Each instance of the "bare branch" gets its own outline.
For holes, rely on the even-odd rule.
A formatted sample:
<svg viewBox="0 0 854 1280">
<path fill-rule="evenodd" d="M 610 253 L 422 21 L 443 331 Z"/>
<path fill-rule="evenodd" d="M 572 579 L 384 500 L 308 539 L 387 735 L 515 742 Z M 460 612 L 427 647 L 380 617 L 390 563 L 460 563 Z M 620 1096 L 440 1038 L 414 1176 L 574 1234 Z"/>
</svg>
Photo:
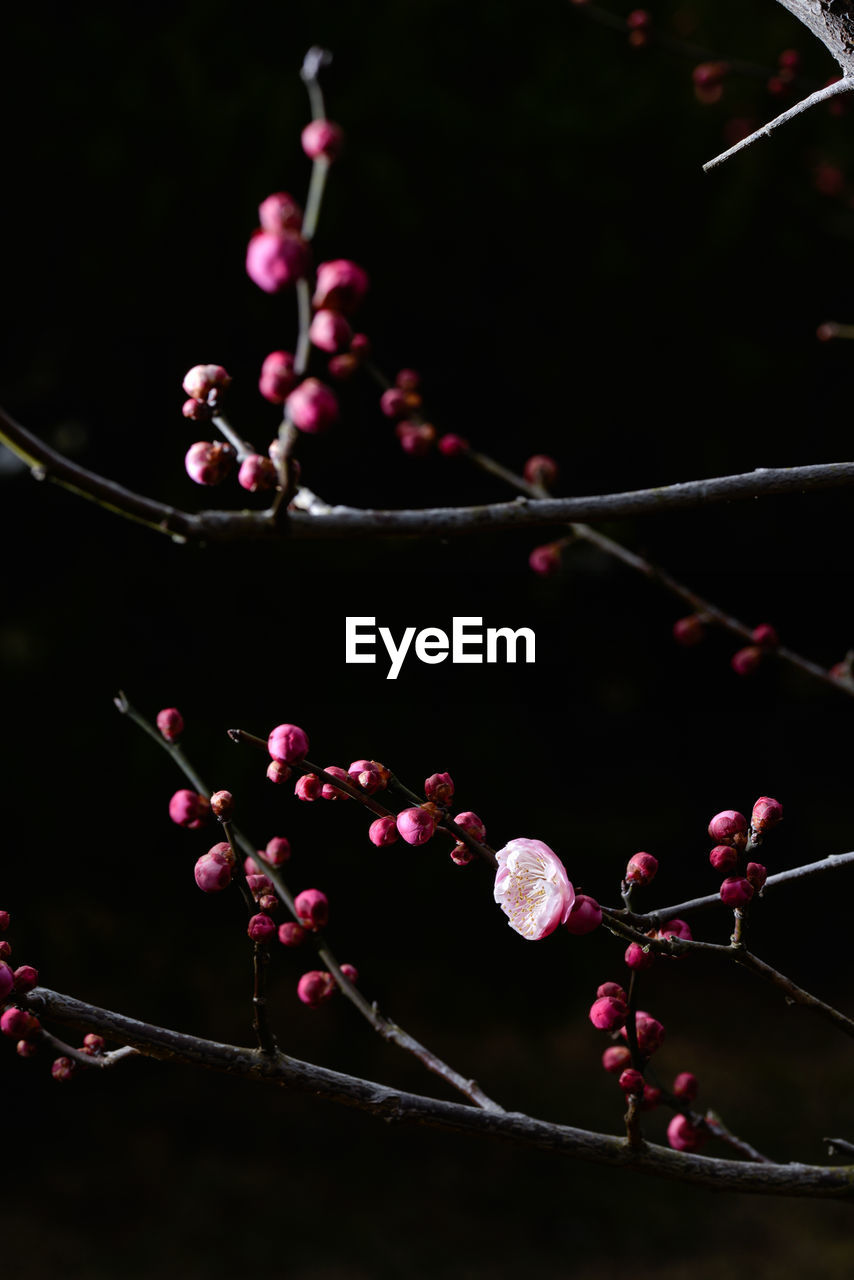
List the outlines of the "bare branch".
<svg viewBox="0 0 854 1280">
<path fill-rule="evenodd" d="M 752 145 L 762 138 L 770 136 L 772 132 L 807 110 L 834 97 L 854 90 L 854 77 L 845 76 L 814 92 L 760 128 L 702 166 L 705 173 L 720 165 L 740 151 Z"/>
</svg>

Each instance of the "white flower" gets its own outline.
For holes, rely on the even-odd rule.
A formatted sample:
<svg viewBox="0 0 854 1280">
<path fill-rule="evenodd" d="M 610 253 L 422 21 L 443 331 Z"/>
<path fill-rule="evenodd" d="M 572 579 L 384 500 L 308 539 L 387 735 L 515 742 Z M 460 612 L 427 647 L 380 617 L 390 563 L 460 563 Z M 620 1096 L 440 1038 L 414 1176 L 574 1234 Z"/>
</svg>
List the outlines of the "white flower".
<svg viewBox="0 0 854 1280">
<path fill-rule="evenodd" d="M 547 936 L 567 920 L 575 899 L 575 893 L 562 863 L 548 846 L 538 840 L 516 837 L 497 853 L 498 867 L 493 897 L 508 917 L 511 928 L 527 939 L 538 940 Z"/>
</svg>

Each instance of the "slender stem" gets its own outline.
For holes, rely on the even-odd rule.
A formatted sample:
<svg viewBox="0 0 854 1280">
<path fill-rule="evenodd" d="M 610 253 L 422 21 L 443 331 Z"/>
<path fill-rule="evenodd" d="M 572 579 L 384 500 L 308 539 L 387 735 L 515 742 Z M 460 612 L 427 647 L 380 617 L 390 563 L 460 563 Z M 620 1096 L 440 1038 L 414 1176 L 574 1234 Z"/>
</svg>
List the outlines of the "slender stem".
<svg viewBox="0 0 854 1280">
<path fill-rule="evenodd" d="M 633 1149 L 621 1138 L 542 1121 L 520 1113 L 497 1112 L 409 1093 L 303 1062 L 279 1053 L 270 1059 L 256 1050 L 218 1043 L 148 1024 L 41 987 L 30 993 L 25 1002 L 39 1015 L 125 1041 L 147 1056 L 183 1063 L 322 1096 L 397 1121 L 431 1125 L 456 1132 L 490 1136 L 599 1163 L 652 1173 L 660 1176 L 721 1189 L 735 1189 L 753 1193 L 854 1200 L 854 1166 L 783 1165 L 716 1159 L 647 1144 Z"/>
<path fill-rule="evenodd" d="M 833 1155 L 838 1151 L 847 1155 L 854 1155 L 854 1143 L 838 1138 L 824 1138 L 823 1141 L 829 1144 L 829 1154 Z"/>
<path fill-rule="evenodd" d="M 248 442 L 244 440 L 232 426 L 228 419 L 220 413 L 213 415 L 212 422 L 235 450 L 239 462 L 244 461 L 246 457 L 256 454 L 257 450 Z"/>
<path fill-rule="evenodd" d="M 47 1045 L 50 1049 L 84 1067 L 94 1067 L 104 1069 L 110 1068 L 130 1057 L 139 1055 L 139 1050 L 129 1045 L 125 1045 L 115 1050 L 104 1053 L 90 1054 L 62 1040 L 41 1027 L 38 1037 L 39 1041 Z"/>
<path fill-rule="evenodd" d="M 253 1026 L 260 1050 L 267 1054 L 276 1054 L 276 1040 L 270 1028 L 267 1013 L 266 986 L 266 970 L 269 963 L 269 954 L 267 948 L 259 942 L 255 942 L 253 950 L 253 969 L 254 979 L 253 1002 Z"/>
<path fill-rule="evenodd" d="M 748 1159 L 757 1163 L 768 1165 L 775 1163 L 760 1152 L 748 1142 L 732 1133 L 724 1124 L 720 1117 L 713 1111 L 709 1110 L 701 1118 L 702 1123 L 712 1135 L 738 1151 Z"/>
<path fill-rule="evenodd" d="M 854 79 L 847 74 L 840 79 L 817 90 L 751 134 L 703 165 L 703 171 L 707 172 L 717 167 L 742 150 L 750 146 L 807 110 L 836 96 L 850 92 L 854 89 Z"/>
</svg>

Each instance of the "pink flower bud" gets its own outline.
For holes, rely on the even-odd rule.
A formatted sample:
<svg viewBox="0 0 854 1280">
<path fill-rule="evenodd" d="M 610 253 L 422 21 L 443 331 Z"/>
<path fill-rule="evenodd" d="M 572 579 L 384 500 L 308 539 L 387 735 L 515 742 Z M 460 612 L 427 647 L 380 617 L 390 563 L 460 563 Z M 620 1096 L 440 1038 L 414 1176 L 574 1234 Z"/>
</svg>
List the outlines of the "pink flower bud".
<svg viewBox="0 0 854 1280">
<path fill-rule="evenodd" d="M 180 712 L 175 708 L 162 709 L 156 716 L 156 726 L 165 740 L 171 743 L 177 739 L 183 731 L 184 723 Z"/>
<path fill-rule="evenodd" d="M 675 1096 L 686 1101 L 693 1101 L 697 1096 L 699 1089 L 699 1084 L 695 1075 L 689 1072 L 683 1072 L 678 1074 L 674 1081 L 672 1091 Z"/>
<path fill-rule="evenodd" d="M 253 234 L 248 246 L 246 258 L 246 271 L 254 283 L 263 290 L 271 294 L 280 292 L 308 274 L 310 262 L 310 247 L 299 235 L 292 232 L 272 233 L 260 229 Z"/>
<path fill-rule="evenodd" d="M 18 1041 L 16 1048 L 17 1054 L 23 1058 L 29 1058 L 34 1056 L 38 1051 L 38 1044 L 33 1040 L 25 1040 L 23 1039 Z"/>
<path fill-rule="evenodd" d="M 0 960 L 6 960 L 12 955 L 12 949 L 11 944 L 6 940 L 0 941 Z"/>
<path fill-rule="evenodd" d="M 681 1114 L 676 1114 L 670 1122 L 667 1129 L 667 1139 L 671 1148 L 678 1151 L 693 1151 L 702 1145 L 706 1137 L 706 1132 L 694 1126 L 688 1118 Z"/>
<path fill-rule="evenodd" d="M 8 911 L 0 910 L 0 931 L 4 931 L 7 929 L 10 922 L 10 915 Z"/>
<path fill-rule="evenodd" d="M 626 992 L 620 984 L 612 982 L 607 982 L 600 985 L 597 989 L 597 997 L 604 997 L 608 996 L 627 1002 Z"/>
<path fill-rule="evenodd" d="M 322 796 L 323 784 L 319 776 L 313 773 L 308 773 L 299 778 L 295 786 L 295 794 L 298 799 L 309 802 L 317 800 Z"/>
<path fill-rule="evenodd" d="M 622 1071 L 618 1082 L 622 1090 L 628 1094 L 632 1094 L 643 1095 L 645 1083 L 643 1075 L 638 1071 L 630 1067 Z"/>
<path fill-rule="evenodd" d="M 208 486 L 217 485 L 225 479 L 233 468 L 236 456 L 234 449 L 228 443 L 199 441 L 193 444 L 185 456 L 185 469 L 188 475 L 195 483 Z"/>
<path fill-rule="evenodd" d="M 724 879 L 720 891 L 720 896 L 725 905 L 733 907 L 739 907 L 750 901 L 754 893 L 754 887 L 747 878 L 735 877 Z"/>
<path fill-rule="evenodd" d="M 32 966 L 28 965 L 24 965 L 17 968 L 14 972 L 14 989 L 16 994 L 26 994 L 35 988 L 38 984 L 38 971 Z"/>
<path fill-rule="evenodd" d="M 284 232 L 300 232 L 303 218 L 303 210 L 290 194 L 282 192 L 269 195 L 258 208 L 259 221 L 263 230 L 274 235 Z"/>
<path fill-rule="evenodd" d="M 312 434 L 323 433 L 338 419 L 339 413 L 337 399 L 331 389 L 315 378 L 307 378 L 286 398 L 286 408 L 294 424 L 299 430 Z"/>
<path fill-rule="evenodd" d="M 701 642 L 705 636 L 705 627 L 701 617 L 696 614 L 693 614 L 678 620 L 673 626 L 673 638 L 679 644 L 685 647 L 691 647 Z"/>
<path fill-rule="evenodd" d="M 266 913 L 274 913 L 281 905 L 275 893 L 269 892 L 261 895 L 257 900 L 260 910 Z"/>
<path fill-rule="evenodd" d="M 295 371 L 295 358 L 291 353 L 284 351 L 274 351 L 267 356 L 263 362 L 258 385 L 260 394 L 272 404 L 282 404 L 297 384 L 299 379 Z"/>
<path fill-rule="evenodd" d="M 334 356 L 328 361 L 327 370 L 331 378 L 340 381 L 345 381 L 352 377 L 359 369 L 360 363 L 357 357 L 350 353 L 343 353 Z"/>
<path fill-rule="evenodd" d="M 252 858 L 246 857 L 243 864 L 245 876 L 262 874 L 261 870 L 257 862 Z"/>
<path fill-rule="evenodd" d="M 195 401 L 207 402 L 212 392 L 221 392 L 229 386 L 232 380 L 226 371 L 222 366 L 214 364 L 196 365 L 186 374 L 182 384 L 184 392 Z"/>
<path fill-rule="evenodd" d="M 760 664 L 762 657 L 762 650 L 755 646 L 748 646 L 739 650 L 731 657 L 730 664 L 734 672 L 740 676 L 748 676 L 754 673 Z"/>
<path fill-rule="evenodd" d="M 665 1033 L 663 1025 L 649 1014 L 639 1010 L 636 1015 L 636 1032 L 639 1050 L 647 1058 L 659 1049 L 663 1041 Z"/>
<path fill-rule="evenodd" d="M 301 977 L 297 989 L 298 998 L 309 1007 L 314 1008 L 322 1004 L 333 994 L 336 985 L 332 975 L 325 971 L 309 971 Z"/>
<path fill-rule="evenodd" d="M 207 403 L 188 398 L 184 403 L 182 407 L 182 415 L 185 419 L 196 422 L 202 422 L 209 421 L 212 415 L 211 409 Z"/>
<path fill-rule="evenodd" d="M 628 967 L 632 969 L 645 969 L 650 967 L 654 963 L 655 957 L 652 950 L 646 951 L 638 942 L 632 942 L 626 950 L 624 957 L 625 962 Z"/>
<path fill-rule="evenodd" d="M 602 1067 L 610 1073 L 620 1075 L 631 1063 L 631 1053 L 627 1047 L 614 1045 L 607 1048 L 602 1055 Z"/>
<path fill-rule="evenodd" d="M 238 473 L 238 482 L 242 488 L 250 492 L 262 492 L 272 490 L 278 486 L 278 474 L 275 466 L 269 457 L 256 454 L 249 454 L 241 463 Z"/>
<path fill-rule="evenodd" d="M 397 816 L 396 823 L 398 831 L 404 840 L 411 845 L 420 845 L 426 843 L 433 836 L 436 824 L 433 814 L 421 807 L 414 807 L 401 811 Z"/>
<path fill-rule="evenodd" d="M 385 816 L 376 819 L 369 827 L 369 837 L 374 846 L 381 847 L 396 843 L 398 836 L 396 819 L 392 816 Z"/>
<path fill-rule="evenodd" d="M 262 873 L 247 874 L 247 884 L 251 892 L 256 896 L 261 893 L 269 891 L 273 888 L 272 884 L 268 877 Z"/>
<path fill-rule="evenodd" d="M 746 878 L 752 886 L 755 892 L 761 890 L 765 883 L 767 878 L 767 871 L 764 865 L 755 862 L 748 862 L 746 869 Z"/>
<path fill-rule="evenodd" d="M 223 891 L 230 883 L 232 876 L 232 870 L 228 863 L 211 853 L 208 853 L 199 858 L 195 865 L 194 874 L 197 885 L 204 893 Z"/>
<path fill-rule="evenodd" d="M 615 1030 L 623 1025 L 627 1016 L 628 1008 L 624 1001 L 609 997 L 601 997 L 594 1002 L 589 1011 L 589 1019 L 596 1028 L 607 1031 Z"/>
<path fill-rule="evenodd" d="M 454 796 L 454 782 L 448 773 L 436 773 L 427 778 L 424 785 L 425 796 L 430 801 L 442 805 L 447 805 Z"/>
<path fill-rule="evenodd" d="M 301 132 L 301 142 L 304 152 L 310 159 L 315 160 L 322 158 L 329 162 L 335 160 L 340 153 L 344 140 L 344 133 L 340 126 L 328 120 L 320 118 L 312 120 Z"/>
<path fill-rule="evenodd" d="M 309 745 L 307 736 L 303 730 L 297 726 L 290 724 L 283 724 L 278 726 L 270 733 L 267 743 L 268 751 L 272 758 L 287 764 L 292 764 L 301 760 L 308 753 Z"/>
<path fill-rule="evenodd" d="M 461 842 L 457 842 L 450 851 L 450 858 L 457 866 L 464 866 L 472 862 L 474 855 L 467 845 Z"/>
<path fill-rule="evenodd" d="M 469 835 L 479 842 L 483 842 L 486 837 L 486 830 L 483 823 L 476 814 L 470 811 L 465 811 L 456 815 L 454 819 L 455 824 L 463 830 Z"/>
<path fill-rule="evenodd" d="M 221 841 L 216 843 L 207 851 L 208 855 L 224 863 L 230 867 L 234 867 L 236 859 L 234 852 L 228 841 Z"/>
<path fill-rule="evenodd" d="M 267 915 L 262 912 L 251 917 L 248 923 L 247 934 L 252 941 L 259 943 L 267 942 L 276 932 L 275 922 Z"/>
<path fill-rule="evenodd" d="M 326 895 L 321 891 L 314 889 L 310 889 L 302 892 L 296 897 L 294 905 L 300 921 L 306 928 L 314 930 L 320 929 L 328 923 L 329 913 L 329 904 Z"/>
<path fill-rule="evenodd" d="M 775 628 L 771 624 L 760 624 L 760 625 L 753 629 L 751 635 L 755 645 L 771 648 L 779 647 L 779 637 Z"/>
<path fill-rule="evenodd" d="M 65 1056 L 55 1059 L 52 1065 L 51 1070 L 52 1077 L 56 1080 L 65 1082 L 72 1077 L 74 1069 L 74 1064 L 72 1060 Z"/>
<path fill-rule="evenodd" d="M 446 433 L 439 438 L 437 445 L 439 451 L 443 456 L 451 458 L 461 457 L 468 453 L 471 448 L 467 439 L 455 433 Z"/>
<path fill-rule="evenodd" d="M 358 979 L 358 970 L 352 965 L 344 962 L 340 967 L 341 972 L 346 979 L 353 984 L 357 983 Z"/>
<path fill-rule="evenodd" d="M 350 352 L 360 360 L 360 361 L 369 357 L 372 351 L 372 346 L 370 338 L 365 333 L 355 333 L 352 338 L 350 345 Z"/>
<path fill-rule="evenodd" d="M 673 937 L 689 941 L 693 939 L 692 931 L 688 923 L 683 920 L 677 918 L 668 922 L 659 932 L 659 936 L 663 938 L 668 938 Z"/>
<path fill-rule="evenodd" d="M 210 808 L 214 817 L 221 821 L 229 821 L 232 817 L 234 805 L 232 794 L 226 790 L 219 790 L 211 795 L 210 800 Z"/>
<path fill-rule="evenodd" d="M 559 472 L 558 464 L 553 458 L 547 455 L 533 455 L 525 462 L 523 472 L 524 478 L 531 484 L 549 488 L 556 482 Z"/>
<path fill-rule="evenodd" d="M 397 424 L 395 428 L 395 433 L 404 452 L 412 456 L 419 457 L 426 456 L 436 441 L 436 430 L 433 424 L 404 421 Z"/>
<path fill-rule="evenodd" d="M 273 837 L 267 843 L 264 850 L 258 855 L 275 867 L 282 865 L 291 858 L 290 844 L 287 838 L 281 837 Z"/>
<path fill-rule="evenodd" d="M 536 547 L 530 553 L 528 559 L 529 568 L 535 573 L 542 577 L 552 576 L 559 570 L 561 562 L 561 549 L 557 544 L 553 543 Z"/>
<path fill-rule="evenodd" d="M 105 1043 L 103 1037 L 94 1033 L 88 1033 L 84 1038 L 82 1047 L 84 1052 L 93 1055 L 99 1054 L 104 1048 Z"/>
<path fill-rule="evenodd" d="M 628 864 L 625 878 L 628 883 L 632 884 L 645 885 L 650 883 L 656 874 L 658 867 L 658 861 L 654 856 L 644 852 L 640 852 L 632 856 Z"/>
<path fill-rule="evenodd" d="M 547 936 L 567 920 L 575 900 L 575 893 L 562 862 L 544 842 L 528 838 L 514 838 L 496 854 L 498 868 L 494 888 L 494 899 L 508 917 L 510 927 L 528 940 L 539 940 Z M 461 814 L 455 819 L 459 825 L 465 827 L 462 818 L 475 818 L 474 814 Z"/>
<path fill-rule="evenodd" d="M 207 818 L 209 813 L 209 803 L 207 797 L 186 789 L 182 789 L 173 794 L 169 803 L 169 816 L 173 822 L 186 828 L 193 830 L 199 829 Z"/>
<path fill-rule="evenodd" d="M 359 266 L 350 260 L 340 259 L 320 264 L 317 270 L 316 287 L 312 302 L 315 309 L 330 308 L 348 315 L 358 308 L 369 286 L 368 274 Z"/>
<path fill-rule="evenodd" d="M 373 761 L 361 759 L 351 763 L 347 771 L 350 781 L 368 794 L 373 794 L 385 785 L 382 775 Z"/>
<path fill-rule="evenodd" d="M 596 929 L 602 923 L 602 913 L 598 903 L 589 895 L 577 894 L 572 909 L 564 923 L 568 932 L 576 936 L 582 936 Z"/>
<path fill-rule="evenodd" d="M 347 792 L 339 789 L 328 783 L 324 782 L 321 791 L 321 797 L 326 800 L 333 800 L 346 799 L 350 798 Z M 344 782 L 350 783 L 350 779 L 348 773 L 343 769 L 338 766 L 332 765 L 324 766 L 324 772 Z"/>
<path fill-rule="evenodd" d="M 383 414 L 388 417 L 394 419 L 402 417 L 406 411 L 406 395 L 398 388 L 394 387 L 386 390 L 380 398 L 380 407 Z"/>
<path fill-rule="evenodd" d="M 280 761 L 272 760 L 268 766 L 266 772 L 267 779 L 276 784 L 282 784 L 288 781 L 292 775 L 292 771 L 289 766 Z"/>
<path fill-rule="evenodd" d="M 278 938 L 281 944 L 287 947 L 295 947 L 301 945 L 309 934 L 298 922 L 288 921 L 279 926 L 278 933 Z"/>
<path fill-rule="evenodd" d="M 22 1038 L 27 1039 L 34 1035 L 41 1027 L 38 1021 L 30 1012 L 10 1006 L 5 1010 L 0 1018 L 0 1031 L 5 1035 L 16 1040 Z"/>
<path fill-rule="evenodd" d="M 662 1091 L 655 1087 L 645 1083 L 640 1105 L 640 1110 L 645 1111 L 649 1111 L 654 1109 L 661 1103 Z"/>
<path fill-rule="evenodd" d="M 718 845 L 710 851 L 709 860 L 713 868 L 720 872 L 725 873 L 735 868 L 738 858 L 736 850 L 728 845 Z"/>
<path fill-rule="evenodd" d="M 709 836 L 721 844 L 727 844 L 732 843 L 735 837 L 745 834 L 748 828 L 747 820 L 741 813 L 731 810 L 725 810 L 715 815 L 709 824 L 708 831 Z"/>
<path fill-rule="evenodd" d="M 312 344 L 319 349 L 331 353 L 339 352 L 348 346 L 352 336 L 352 328 L 341 313 L 327 308 L 322 308 L 315 313 L 309 329 L 309 337 Z"/>
<path fill-rule="evenodd" d="M 764 796 L 759 798 L 753 806 L 751 824 L 755 832 L 759 833 L 767 831 L 782 821 L 783 814 L 782 805 L 776 800 Z"/>
</svg>

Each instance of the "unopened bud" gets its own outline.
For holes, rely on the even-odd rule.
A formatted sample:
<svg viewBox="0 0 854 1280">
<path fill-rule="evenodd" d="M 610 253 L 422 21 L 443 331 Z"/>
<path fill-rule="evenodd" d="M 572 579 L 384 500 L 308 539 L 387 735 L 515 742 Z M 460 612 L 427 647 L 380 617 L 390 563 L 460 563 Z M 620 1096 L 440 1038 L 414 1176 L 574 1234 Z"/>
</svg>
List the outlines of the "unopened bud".
<svg viewBox="0 0 854 1280">
<path fill-rule="evenodd" d="M 276 868 L 290 859 L 291 851 L 289 840 L 283 837 L 273 837 L 267 843 L 264 850 L 259 852 L 259 856 Z"/>
<path fill-rule="evenodd" d="M 677 620 L 673 626 L 673 638 L 679 644 L 685 647 L 691 647 L 701 642 L 705 637 L 705 626 L 701 617 L 695 613 Z"/>
<path fill-rule="evenodd" d="M 184 730 L 184 723 L 180 712 L 175 708 L 166 708 L 157 713 L 156 724 L 158 729 L 165 740 L 170 743 L 176 740 Z"/>
<path fill-rule="evenodd" d="M 533 455 L 525 462 L 523 472 L 524 477 L 529 483 L 547 488 L 551 487 L 557 480 L 559 472 L 558 464 L 553 458 L 547 455 Z"/>
<path fill-rule="evenodd" d="M 705 1130 L 695 1127 L 688 1118 L 680 1113 L 673 1117 L 667 1128 L 667 1137 L 670 1147 L 677 1151 L 692 1151 L 701 1146 L 707 1136 Z"/>
<path fill-rule="evenodd" d="M 311 160 L 323 159 L 330 162 L 337 158 L 343 146 L 344 140 L 344 133 L 340 126 L 326 119 L 321 118 L 312 120 L 302 131 L 301 136 L 302 149 Z"/>
<path fill-rule="evenodd" d="M 258 385 L 260 393 L 269 403 L 282 404 L 298 383 L 299 379 L 295 371 L 295 356 L 287 351 L 274 351 L 267 356 L 263 362 Z"/>
<path fill-rule="evenodd" d="M 197 484 L 211 486 L 221 483 L 233 469 L 236 457 L 235 451 L 230 444 L 222 442 L 211 442 L 201 441 L 193 444 L 185 456 L 185 469 L 189 477 Z"/>
<path fill-rule="evenodd" d="M 173 794 L 169 803 L 169 816 L 173 822 L 186 828 L 193 830 L 199 829 L 207 818 L 209 814 L 209 803 L 207 797 L 186 789 L 182 789 Z"/>
<path fill-rule="evenodd" d="M 276 932 L 275 922 L 266 913 L 260 913 L 251 917 L 248 923 L 247 932 L 249 938 L 255 942 L 262 943 L 267 942 Z"/>
<path fill-rule="evenodd" d="M 430 840 L 434 833 L 436 824 L 433 814 L 421 807 L 414 807 L 401 811 L 397 816 L 396 822 L 398 830 L 403 839 L 410 845 L 421 845 Z"/>
<path fill-rule="evenodd" d="M 468 440 L 458 434 L 452 433 L 446 433 L 439 438 L 437 444 L 438 451 L 444 456 L 451 458 L 462 457 L 470 451 L 470 446 Z"/>
<path fill-rule="evenodd" d="M 709 836 L 721 844 L 732 843 L 736 837 L 746 834 L 748 826 L 746 818 L 739 812 L 731 810 L 725 810 L 715 815 L 709 824 L 708 831 Z"/>
<path fill-rule="evenodd" d="M 280 761 L 272 760 L 268 766 L 266 772 L 267 779 L 276 784 L 282 784 L 290 779 L 292 775 L 292 771 L 289 766 Z"/>
<path fill-rule="evenodd" d="M 269 195 L 261 204 L 258 209 L 259 220 L 263 230 L 272 234 L 279 234 L 283 232 L 299 232 L 302 224 L 303 210 L 290 194 L 282 192 Z"/>
<path fill-rule="evenodd" d="M 309 744 L 307 736 L 303 730 L 297 726 L 290 724 L 283 724 L 276 727 L 269 735 L 267 745 L 269 753 L 274 760 L 278 760 L 286 764 L 296 763 L 306 755 L 309 748 Z"/>
<path fill-rule="evenodd" d="M 390 815 L 378 818 L 369 827 L 369 838 L 376 847 L 383 847 L 395 843 L 398 838 L 398 833 L 396 819 Z"/>
<path fill-rule="evenodd" d="M 340 970 L 343 976 L 354 985 L 358 980 L 358 971 L 355 966 L 345 963 L 340 965 Z"/>
<path fill-rule="evenodd" d="M 310 248 L 300 235 L 293 232 L 273 233 L 259 229 L 251 238 L 247 250 L 245 266 L 250 279 L 265 292 L 275 294 L 293 285 L 308 274 L 310 262 Z"/>
<path fill-rule="evenodd" d="M 232 817 L 234 805 L 232 794 L 226 790 L 221 790 L 212 794 L 210 801 L 210 808 L 214 817 L 221 821 L 229 821 Z"/>
<path fill-rule="evenodd" d="M 56 1080 L 65 1082 L 71 1078 L 74 1070 L 74 1064 L 72 1060 L 65 1056 L 55 1059 L 52 1065 L 51 1070 L 52 1077 Z"/>
<path fill-rule="evenodd" d="M 682 1072 L 677 1075 L 674 1081 L 672 1091 L 675 1096 L 688 1101 L 693 1101 L 697 1096 L 699 1089 L 699 1084 L 695 1075 L 689 1072 Z"/>
<path fill-rule="evenodd" d="M 295 426 L 304 433 L 315 434 L 323 433 L 337 421 L 339 414 L 338 401 L 332 390 L 316 378 L 311 377 L 306 379 L 289 394 L 285 402 L 287 411 Z"/>
<path fill-rule="evenodd" d="M 738 858 L 736 850 L 732 847 L 728 845 L 718 845 L 710 851 L 709 860 L 713 868 L 720 872 L 725 873 L 735 868 Z"/>
<path fill-rule="evenodd" d="M 765 883 L 767 878 L 767 871 L 764 865 L 755 862 L 748 862 L 745 873 L 747 879 L 755 891 L 761 890 Z"/>
<path fill-rule="evenodd" d="M 534 548 L 529 555 L 528 560 L 529 568 L 538 575 L 544 577 L 552 576 L 559 570 L 561 562 L 561 549 L 557 543 L 551 543 Z"/>
<path fill-rule="evenodd" d="M 579 937 L 596 929 L 602 922 L 602 911 L 595 899 L 588 895 L 576 894 L 574 902 L 568 917 L 565 922 L 565 927 L 569 933 Z"/>
<path fill-rule="evenodd" d="M 281 944 L 288 947 L 295 947 L 301 945 L 305 940 L 308 935 L 307 931 L 299 924 L 293 921 L 288 921 L 279 926 L 278 933 L 278 938 Z"/>
<path fill-rule="evenodd" d="M 642 1095 L 644 1090 L 644 1079 L 642 1074 L 634 1068 L 629 1067 L 622 1072 L 618 1082 L 621 1088 L 625 1093 L 630 1094 Z"/>
<path fill-rule="evenodd" d="M 322 308 L 314 314 L 309 330 L 309 339 L 314 346 L 323 351 L 333 354 L 341 351 L 348 346 L 352 337 L 352 330 L 348 322 L 341 313 L 328 308 Z"/>
<path fill-rule="evenodd" d="M 26 994 L 35 988 L 38 984 L 39 973 L 33 966 L 27 965 L 22 965 L 15 970 L 13 975 L 14 979 L 14 990 L 16 994 Z"/>
<path fill-rule="evenodd" d="M 783 814 L 782 804 L 772 798 L 763 796 L 758 799 L 753 807 L 751 819 L 753 830 L 758 833 L 763 833 L 775 826 L 782 820 Z"/>
<path fill-rule="evenodd" d="M 734 672 L 740 676 L 748 676 L 754 673 L 760 664 L 763 654 L 762 649 L 757 646 L 748 646 L 739 650 L 731 657 L 730 664 Z"/>
<path fill-rule="evenodd" d="M 448 773 L 436 773 L 427 778 L 424 785 L 424 792 L 427 799 L 432 802 L 441 805 L 447 805 L 454 796 L 454 782 Z"/>
<path fill-rule="evenodd" d="M 632 856 L 628 864 L 625 879 L 629 884 L 646 885 L 652 881 L 658 869 L 658 860 L 652 855 L 645 852 L 640 852 Z"/>
<path fill-rule="evenodd" d="M 627 1046 L 608 1046 L 602 1056 L 602 1067 L 610 1073 L 618 1075 L 631 1065 L 631 1053 Z"/>
<path fill-rule="evenodd" d="M 460 866 L 465 866 L 472 862 L 474 855 L 467 845 L 462 842 L 457 842 L 452 848 L 449 855 L 454 864 Z"/>
<path fill-rule="evenodd" d="M 754 893 L 754 887 L 746 878 L 738 877 L 724 879 L 720 891 L 720 896 L 725 905 L 733 907 L 739 907 L 750 901 Z"/>
<path fill-rule="evenodd" d="M 333 993 L 336 985 L 332 975 L 325 971 L 309 971 L 300 978 L 297 988 L 298 999 L 309 1007 L 317 1007 L 326 1001 Z"/>
<path fill-rule="evenodd" d="M 589 1011 L 589 1018 L 593 1025 L 599 1029 L 607 1031 L 612 1031 L 624 1025 L 628 1012 L 626 1002 L 612 997 L 601 997 L 594 1002 Z"/>
<path fill-rule="evenodd" d="M 326 895 L 321 891 L 314 889 L 302 891 L 296 898 L 294 904 L 296 912 L 301 924 L 308 929 L 315 930 L 322 928 L 328 923 L 329 913 L 329 904 Z"/>
<path fill-rule="evenodd" d="M 295 794 L 298 799 L 309 802 L 314 801 L 320 798 L 323 790 L 323 783 L 319 776 L 313 773 L 309 773 L 300 777 L 295 786 Z"/>
<path fill-rule="evenodd" d="M 625 963 L 629 968 L 638 970 L 649 968 L 654 963 L 655 955 L 651 949 L 646 949 L 640 944 L 632 941 L 626 950 L 624 957 Z"/>
</svg>

